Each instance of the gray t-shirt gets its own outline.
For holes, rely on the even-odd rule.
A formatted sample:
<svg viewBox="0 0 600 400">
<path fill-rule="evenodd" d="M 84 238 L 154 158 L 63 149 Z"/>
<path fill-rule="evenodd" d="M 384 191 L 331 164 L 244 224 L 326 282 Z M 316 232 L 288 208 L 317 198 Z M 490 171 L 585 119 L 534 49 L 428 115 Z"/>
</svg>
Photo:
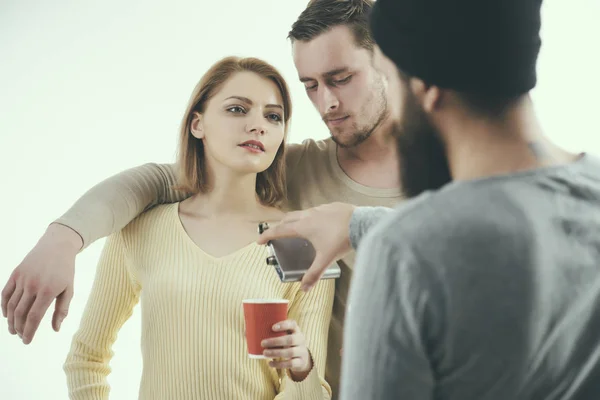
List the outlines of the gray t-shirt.
<svg viewBox="0 0 600 400">
<path fill-rule="evenodd" d="M 396 209 L 358 209 L 352 219 L 351 234 L 354 245 L 371 225 L 382 219 L 360 243 L 348 304 L 343 361 L 341 398 L 345 400 L 368 399 L 519 400 L 600 399 L 600 160 L 588 155 L 569 165 L 473 181 L 449 184 L 439 191 L 425 194 L 403 204 Z"/>
</svg>

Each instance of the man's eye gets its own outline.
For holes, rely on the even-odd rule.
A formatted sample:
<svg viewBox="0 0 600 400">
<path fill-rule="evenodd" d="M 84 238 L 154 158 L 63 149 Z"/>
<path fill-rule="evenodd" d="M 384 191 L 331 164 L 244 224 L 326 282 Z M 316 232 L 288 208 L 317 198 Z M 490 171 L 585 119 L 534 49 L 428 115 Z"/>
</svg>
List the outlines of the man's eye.
<svg viewBox="0 0 600 400">
<path fill-rule="evenodd" d="M 347 83 L 351 80 L 352 76 L 353 75 L 350 75 L 342 79 L 336 80 L 334 80 L 334 83 L 337 84 L 343 84 Z"/>
<path fill-rule="evenodd" d="M 316 83 L 315 85 L 305 86 L 305 90 L 307 91 L 311 91 L 316 89 L 317 87 Z"/>
</svg>

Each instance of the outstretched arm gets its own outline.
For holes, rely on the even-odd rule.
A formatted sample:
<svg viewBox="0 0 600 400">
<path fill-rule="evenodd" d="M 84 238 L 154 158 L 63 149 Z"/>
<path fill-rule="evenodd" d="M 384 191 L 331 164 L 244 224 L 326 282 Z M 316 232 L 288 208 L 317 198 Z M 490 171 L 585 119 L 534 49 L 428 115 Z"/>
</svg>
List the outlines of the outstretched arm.
<svg viewBox="0 0 600 400">
<path fill-rule="evenodd" d="M 46 232 L 36 245 L 13 272 L 2 292 L 2 315 L 7 318 L 9 333 L 21 336 L 25 344 L 30 343 L 45 313 L 56 297 L 55 310 L 52 323 L 55 331 L 59 330 L 62 320 L 66 317 L 73 292 L 73 284 L 75 257 L 79 251 L 100 238 L 105 237 L 120 230 L 142 212 L 158 204 L 180 201 L 187 197 L 184 193 L 175 191 L 171 188 L 176 182 L 174 164 L 146 164 L 122 172 L 109 178 L 90 189 L 60 218 L 48 227 Z"/>
<path fill-rule="evenodd" d="M 176 182 L 175 165 L 149 163 L 119 173 L 94 186 L 87 192 L 61 217 L 49 226 L 46 232 L 35 246 L 13 272 L 3 290 L 1 303 L 3 316 L 8 319 L 8 329 L 11 334 L 19 334 L 25 344 L 30 344 L 45 313 L 56 298 L 56 302 L 52 323 L 54 330 L 58 332 L 62 321 L 66 318 L 73 293 L 74 267 L 77 253 L 96 240 L 118 231 L 140 214 L 156 205 L 176 202 L 185 199 L 188 195 L 171 189 Z M 305 146 L 297 144 L 288 146 L 286 157 L 287 170 L 291 173 L 301 159 Z"/>
<path fill-rule="evenodd" d="M 126 170 L 99 183 L 86 192 L 65 214 L 54 222 L 69 227 L 82 237 L 84 248 L 98 239 L 105 237 L 120 230 L 141 213 L 159 204 L 172 203 L 186 199 L 188 195 L 171 189 L 176 182 L 175 165 L 150 163 Z"/>
<path fill-rule="evenodd" d="M 280 223 L 266 230 L 259 239 L 258 244 L 264 244 L 271 240 L 286 237 L 303 237 L 312 243 L 316 251 L 316 258 L 302 280 L 303 290 L 309 290 L 321 277 L 329 265 L 340 259 L 354 248 L 357 248 L 361 240 L 369 230 L 394 210 L 386 207 L 356 207 L 350 204 L 342 203 L 332 203 L 304 210 L 287 213 Z"/>
</svg>

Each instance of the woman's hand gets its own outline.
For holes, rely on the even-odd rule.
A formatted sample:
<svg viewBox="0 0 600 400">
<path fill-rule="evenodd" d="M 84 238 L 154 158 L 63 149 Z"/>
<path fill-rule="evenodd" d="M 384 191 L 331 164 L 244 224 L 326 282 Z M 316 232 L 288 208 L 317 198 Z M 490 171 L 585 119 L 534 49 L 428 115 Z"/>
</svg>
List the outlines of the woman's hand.
<svg viewBox="0 0 600 400">
<path fill-rule="evenodd" d="M 291 377 L 295 381 L 301 381 L 305 379 L 312 369 L 313 365 L 312 358 L 306 344 L 305 337 L 295 321 L 291 320 L 287 320 L 278 323 L 273 326 L 273 332 L 287 332 L 288 334 L 280 337 L 263 340 L 261 344 L 264 349 L 263 355 L 273 360 L 268 364 L 275 369 L 289 369 Z"/>
</svg>

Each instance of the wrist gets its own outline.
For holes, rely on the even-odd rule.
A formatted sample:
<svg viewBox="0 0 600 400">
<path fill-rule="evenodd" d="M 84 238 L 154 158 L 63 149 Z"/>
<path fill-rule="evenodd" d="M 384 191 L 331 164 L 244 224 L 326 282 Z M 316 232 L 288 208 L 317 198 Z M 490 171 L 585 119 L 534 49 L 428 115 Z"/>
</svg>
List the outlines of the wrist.
<svg viewBox="0 0 600 400">
<path fill-rule="evenodd" d="M 72 252 L 75 254 L 81 250 L 84 244 L 81 236 L 74 230 L 68 226 L 57 223 L 51 223 L 46 230 L 40 241 L 46 242 L 51 244 L 54 246 L 60 246 L 62 250 Z"/>
<path fill-rule="evenodd" d="M 301 382 L 305 380 L 313 369 L 313 363 L 312 356 L 309 351 L 309 357 L 306 367 L 301 370 L 289 370 L 289 374 L 291 378 L 294 382 Z"/>
</svg>

